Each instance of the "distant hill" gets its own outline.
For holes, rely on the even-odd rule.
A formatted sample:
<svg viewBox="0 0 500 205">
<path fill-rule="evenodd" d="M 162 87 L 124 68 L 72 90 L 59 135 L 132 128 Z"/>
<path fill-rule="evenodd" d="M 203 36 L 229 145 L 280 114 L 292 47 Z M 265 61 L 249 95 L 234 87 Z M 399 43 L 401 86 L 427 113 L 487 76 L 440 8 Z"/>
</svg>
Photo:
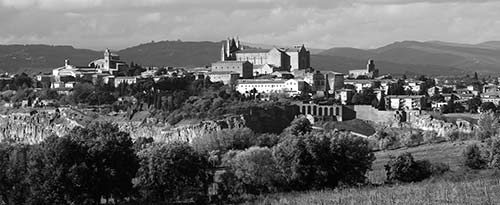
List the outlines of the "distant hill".
<svg viewBox="0 0 500 205">
<path fill-rule="evenodd" d="M 351 69 L 359 69 L 364 68 L 368 59 L 374 59 L 375 63 L 382 73 L 400 74 L 407 73 L 435 75 L 445 75 L 476 72 L 491 73 L 498 73 L 500 69 L 500 42 L 493 41 L 476 44 L 464 44 L 434 41 L 425 42 L 409 41 L 403 41 L 390 44 L 376 49 L 334 48 L 325 50 L 315 49 L 311 53 L 311 65 L 321 70 L 333 70 L 341 72 L 346 72 Z M 128 63 L 132 62 L 147 66 L 177 66 L 192 67 L 205 66 L 219 60 L 221 42 L 207 42 L 162 41 L 142 44 L 117 51 L 112 51 L 119 54 L 122 60 Z M 21 72 L 26 71 L 34 73 L 49 70 L 64 65 L 64 59 L 69 59 L 73 65 L 87 65 L 90 61 L 102 57 L 102 51 L 97 51 L 86 49 L 78 49 L 71 46 L 27 45 L 0 45 L 0 72 Z M 246 46 L 268 48 L 264 45 L 245 43 Z"/>
<path fill-rule="evenodd" d="M 470 44 L 463 44 L 433 41 L 425 42 L 407 41 L 393 43 L 376 49 L 369 49 L 365 50 L 361 49 L 345 48 L 334 48 L 326 50 L 320 53 L 322 55 L 342 57 L 350 58 L 360 60 L 365 60 L 369 58 L 379 61 L 383 61 L 400 64 L 408 65 L 424 65 L 430 67 L 438 66 L 448 68 L 457 68 L 463 71 L 471 72 L 496 73 L 500 71 L 500 42 L 493 41 L 481 43 L 476 45 Z"/>
<path fill-rule="evenodd" d="M 397 75 L 401 74 L 420 75 L 430 75 L 434 76 L 441 75 L 456 75 L 465 74 L 469 72 L 459 69 L 450 67 L 431 65 L 424 65 L 402 64 L 385 61 L 375 61 L 375 66 L 379 69 L 381 74 L 388 74 Z M 336 71 L 337 72 L 348 73 L 349 70 L 358 69 L 362 69 L 366 68 L 367 60 L 362 60 L 344 57 L 321 55 L 311 55 L 311 66 L 320 70 Z M 367 57 L 362 59 L 368 59 Z"/>
<path fill-rule="evenodd" d="M 0 45 L 0 71 L 13 73 L 20 72 L 35 72 L 48 71 L 52 68 L 63 66 L 65 59 L 70 59 L 71 63 L 77 65 L 86 65 L 93 60 L 99 58 L 103 55 L 101 52 L 85 49 L 76 49 L 71 46 L 61 46 L 39 45 Z"/>
<path fill-rule="evenodd" d="M 193 67 L 209 65 L 213 62 L 220 60 L 220 54 L 222 42 L 194 42 L 172 41 L 162 41 L 160 42 L 143 44 L 118 51 L 118 53 L 122 59 L 128 62 L 133 60 L 136 63 L 148 66 L 149 65 L 161 66 L 165 65 L 172 66 L 176 66 Z"/>
</svg>

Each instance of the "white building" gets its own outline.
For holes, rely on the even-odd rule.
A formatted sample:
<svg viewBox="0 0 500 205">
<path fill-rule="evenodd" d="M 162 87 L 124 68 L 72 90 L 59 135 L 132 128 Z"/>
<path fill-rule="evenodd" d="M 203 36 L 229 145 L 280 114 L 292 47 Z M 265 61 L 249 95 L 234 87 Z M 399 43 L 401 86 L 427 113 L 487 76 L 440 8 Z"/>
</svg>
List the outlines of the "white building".
<svg viewBox="0 0 500 205">
<path fill-rule="evenodd" d="M 301 91 L 303 91 L 305 85 L 304 81 L 293 79 L 286 80 L 280 79 L 253 79 L 243 80 L 241 79 L 237 81 L 237 86 L 236 90 L 243 94 L 247 93 L 250 94 L 254 90 L 258 93 L 266 94 L 275 93 L 286 93 L 292 95 L 300 94 Z"/>
<path fill-rule="evenodd" d="M 385 97 L 386 99 L 386 108 L 396 110 L 421 110 L 423 106 L 425 96 L 423 95 L 390 95 Z"/>
<path fill-rule="evenodd" d="M 115 77 L 114 80 L 114 85 L 115 87 L 119 87 L 120 84 L 127 84 L 129 85 L 137 83 L 137 78 L 138 80 L 137 76 L 133 76 L 129 77 L 128 76 L 126 77 Z"/>
</svg>

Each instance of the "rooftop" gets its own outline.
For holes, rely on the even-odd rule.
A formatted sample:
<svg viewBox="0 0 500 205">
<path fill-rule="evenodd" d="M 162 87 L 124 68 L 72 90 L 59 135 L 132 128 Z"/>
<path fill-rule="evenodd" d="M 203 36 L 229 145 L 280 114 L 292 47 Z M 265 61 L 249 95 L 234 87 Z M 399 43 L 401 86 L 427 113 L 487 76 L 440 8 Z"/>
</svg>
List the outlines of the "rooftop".
<svg viewBox="0 0 500 205">
<path fill-rule="evenodd" d="M 243 49 L 245 50 L 240 50 L 235 53 L 267 53 L 272 49 Z"/>
<path fill-rule="evenodd" d="M 423 95 L 390 95 L 386 96 L 386 98 L 422 98 L 426 96 Z"/>
</svg>

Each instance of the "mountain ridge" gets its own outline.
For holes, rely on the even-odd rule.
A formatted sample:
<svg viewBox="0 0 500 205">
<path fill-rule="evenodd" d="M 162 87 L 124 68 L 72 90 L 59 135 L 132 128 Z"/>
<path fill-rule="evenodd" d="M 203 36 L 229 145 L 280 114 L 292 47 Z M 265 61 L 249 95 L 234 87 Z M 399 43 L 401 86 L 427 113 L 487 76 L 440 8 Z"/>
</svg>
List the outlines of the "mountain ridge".
<svg viewBox="0 0 500 205">
<path fill-rule="evenodd" d="M 500 71 L 500 43 L 500 41 L 489 41 L 477 44 L 466 44 L 436 41 L 421 42 L 417 41 L 399 41 L 374 49 L 363 49 L 347 47 L 339 47 L 328 49 L 317 49 L 311 53 L 311 65 L 319 69 L 336 70 L 340 72 L 346 72 L 350 69 L 360 69 L 364 67 L 368 59 L 374 59 L 381 73 L 390 73 L 397 74 L 408 73 L 441 75 L 450 74 L 480 72 L 485 73 L 494 73 Z M 132 62 L 146 66 L 165 66 L 196 67 L 207 66 L 214 62 L 219 60 L 220 50 L 223 41 L 216 42 L 208 41 L 170 41 L 165 41 L 144 43 L 115 51 L 125 62 Z M 76 48 L 70 45 L 19 44 L 0 45 L 0 71 L 13 73 L 26 72 L 36 73 L 50 71 L 50 69 L 59 67 L 64 65 L 64 60 L 69 59 L 73 65 L 86 65 L 91 61 L 98 58 L 102 58 L 103 51 L 81 48 Z M 266 46 L 263 44 L 243 44 L 251 46 Z"/>
</svg>

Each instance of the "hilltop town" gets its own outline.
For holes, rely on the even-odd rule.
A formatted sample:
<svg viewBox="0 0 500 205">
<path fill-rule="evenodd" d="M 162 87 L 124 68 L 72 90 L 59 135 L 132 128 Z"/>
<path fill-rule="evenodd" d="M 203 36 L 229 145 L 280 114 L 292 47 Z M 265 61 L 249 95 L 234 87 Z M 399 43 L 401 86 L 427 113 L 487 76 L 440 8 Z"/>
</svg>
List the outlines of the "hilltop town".
<svg viewBox="0 0 500 205">
<path fill-rule="evenodd" d="M 0 156 L 10 159 L 0 164 L 0 169 L 25 171 L 4 178 L 11 184 L 22 183 L 24 188 L 35 186 L 23 196 L 32 200 L 42 202 L 61 200 L 77 204 L 85 202 L 100 203 L 118 200 L 134 202 L 154 201 L 158 202 L 221 203 L 236 203 L 269 193 L 337 188 L 341 186 L 382 185 L 395 182 L 416 182 L 434 176 L 439 176 L 456 168 L 439 162 L 413 159 L 413 155 L 399 152 L 422 147 L 452 146 L 454 151 L 465 146 L 466 166 L 481 170 L 489 166 L 495 167 L 496 158 L 483 158 L 476 143 L 494 151 L 495 146 L 489 146 L 477 140 L 491 140 L 499 128 L 496 112 L 500 102 L 500 79 L 475 73 L 458 76 L 392 75 L 376 64 L 378 59 L 366 59 L 366 67 L 349 68 L 347 72 L 335 72 L 335 67 L 328 70 L 311 67 L 311 53 L 305 45 L 264 49 L 243 45 L 238 38 L 230 38 L 221 44 L 220 57 L 208 65 L 200 67 L 156 66 L 145 66 L 133 63 L 133 59 L 124 59 L 107 48 L 100 59 L 89 59 L 87 65 L 74 65 L 70 58 L 53 67 L 50 72 L 31 75 L 24 73 L 0 75 Z M 12 197 L 19 193 L 13 190 L 10 195 L 0 196 L 0 202 L 7 201 L 24 203 L 26 199 Z M 87 180 L 104 187 L 120 184 L 119 188 L 91 192 L 98 185 L 88 184 Z M 67 186 L 69 191 L 59 190 L 58 185 L 43 186 L 53 180 Z M 26 167 L 18 167 L 21 163 L 6 163 L 16 161 L 18 156 L 26 156 Z M 60 194 L 63 199 L 44 194 L 47 189 Z M 458 161 L 456 156 L 446 156 L 442 159 Z M 52 174 L 55 166 L 64 177 Z M 400 153 L 398 157 L 386 156 L 388 152 Z M 105 178 L 86 179 L 93 175 Z M 380 172 L 383 177 L 372 177 Z"/>
<path fill-rule="evenodd" d="M 30 108 L 42 110 L 54 110 L 58 108 L 108 109 L 117 112 L 116 105 L 125 103 L 136 104 L 144 103 L 137 100 L 137 96 L 124 94 L 123 90 L 135 86 L 145 87 L 170 79 L 208 80 L 213 83 L 221 83 L 229 89 L 237 92 L 242 95 L 265 101 L 281 98 L 293 101 L 300 108 L 299 113 L 311 116 L 311 120 L 324 120 L 345 121 L 355 119 L 369 120 L 378 119 L 384 122 L 387 111 L 401 111 L 406 117 L 406 113 L 436 112 L 441 114 L 452 113 L 477 113 L 487 110 L 495 110 L 500 101 L 498 79 L 479 79 L 476 73 L 462 77 L 404 76 L 381 75 L 374 59 L 367 59 L 366 68 L 350 70 L 346 73 L 331 71 L 321 71 L 311 67 L 310 53 L 304 45 L 281 48 L 264 49 L 252 48 L 241 44 L 239 39 L 228 39 L 221 45 L 220 59 L 205 67 L 186 68 L 180 67 L 145 67 L 135 64 L 128 64 L 108 49 L 104 51 L 103 57 L 99 59 L 89 59 L 88 65 L 72 65 L 70 59 L 65 60 L 64 65 L 53 69 L 51 73 L 40 73 L 34 76 L 23 74 L 10 75 L 6 73 L 0 78 L 0 87 L 4 90 L 1 94 L 3 98 L 2 108 Z M 371 118 L 365 113 L 379 113 L 382 118 Z M 70 99 L 75 93 L 79 95 L 79 99 Z M 158 103 L 164 103 L 165 99 L 161 98 Z"/>
</svg>

